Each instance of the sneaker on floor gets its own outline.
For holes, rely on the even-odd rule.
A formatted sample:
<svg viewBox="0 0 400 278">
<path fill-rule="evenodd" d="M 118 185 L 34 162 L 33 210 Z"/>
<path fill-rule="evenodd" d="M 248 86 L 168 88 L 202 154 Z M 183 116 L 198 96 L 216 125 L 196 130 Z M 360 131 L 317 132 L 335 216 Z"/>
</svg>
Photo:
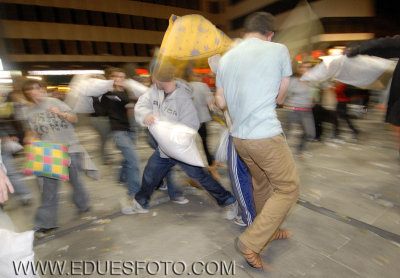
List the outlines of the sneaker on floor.
<svg viewBox="0 0 400 278">
<path fill-rule="evenodd" d="M 89 206 L 86 208 L 78 211 L 78 214 L 81 216 L 83 216 L 87 213 L 91 212 L 91 210 L 92 210 L 90 206 Z"/>
<path fill-rule="evenodd" d="M 126 182 L 122 182 L 120 181 L 119 180 L 118 185 L 124 187 L 128 187 L 128 184 Z"/>
<path fill-rule="evenodd" d="M 165 191 L 168 190 L 167 184 L 166 181 L 163 181 L 162 185 L 159 187 L 159 190 Z"/>
<path fill-rule="evenodd" d="M 236 200 L 235 202 L 227 206 L 223 207 L 224 211 L 224 218 L 229 220 L 233 220 L 238 214 L 238 204 Z"/>
<path fill-rule="evenodd" d="M 40 228 L 36 229 L 34 234 L 35 238 L 39 239 L 42 238 L 43 238 L 50 235 L 56 231 L 57 227 L 53 227 L 55 228 Z"/>
<path fill-rule="evenodd" d="M 121 208 L 121 212 L 124 214 L 134 214 L 137 212 L 134 212 L 133 207 L 133 198 L 130 196 L 126 196 L 120 200 Z"/>
<path fill-rule="evenodd" d="M 142 214 L 150 212 L 148 211 L 150 210 L 143 208 L 134 198 L 133 200 L 133 204 L 132 208 L 135 213 Z"/>
<path fill-rule="evenodd" d="M 236 218 L 235 216 L 234 222 L 235 224 L 242 227 L 246 227 L 247 225 L 242 219 L 242 217 L 238 216 Z"/>
<path fill-rule="evenodd" d="M 182 196 L 178 197 L 176 199 L 172 200 L 170 200 L 174 203 L 182 205 L 189 203 L 189 200 L 186 198 Z"/>
</svg>

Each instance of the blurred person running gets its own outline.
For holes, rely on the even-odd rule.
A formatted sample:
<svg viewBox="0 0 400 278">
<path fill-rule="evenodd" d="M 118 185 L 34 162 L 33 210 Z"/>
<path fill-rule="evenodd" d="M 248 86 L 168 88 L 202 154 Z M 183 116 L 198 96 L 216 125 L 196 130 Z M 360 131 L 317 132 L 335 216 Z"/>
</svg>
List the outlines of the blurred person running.
<svg viewBox="0 0 400 278">
<path fill-rule="evenodd" d="M 348 113 L 348 104 L 354 99 L 347 94 L 350 88 L 349 85 L 345 84 L 341 82 L 337 81 L 335 87 L 334 85 L 333 90 L 336 94 L 337 100 L 336 111 L 338 119 L 339 120 L 340 118 L 345 120 L 349 128 L 352 130 L 354 139 L 357 139 L 359 132 L 355 127 L 351 120 L 351 118 L 349 114 Z M 337 138 L 338 134 L 339 136 L 339 121 L 337 122 L 335 134 Z"/>
<path fill-rule="evenodd" d="M 163 191 L 167 191 L 169 197 L 172 202 L 183 205 L 189 203 L 188 199 L 184 197 L 183 191 L 178 183 L 178 175 L 176 167 L 172 167 L 168 172 L 166 176 L 160 183 L 156 188 Z M 158 148 L 158 144 L 148 129 L 146 129 L 147 141 L 151 148 L 155 150 Z M 150 72 L 152 76 L 154 72 L 155 62 L 156 57 L 154 57 L 153 63 L 150 64 Z"/>
<path fill-rule="evenodd" d="M 122 68 L 111 68 L 105 69 L 105 75 L 107 79 L 114 81 L 113 90 L 103 95 L 94 105 L 95 112 L 99 115 L 104 116 L 108 116 L 110 121 L 110 125 L 117 148 L 121 151 L 124 158 L 122 165 L 120 176 L 126 174 L 126 178 L 128 186 L 128 194 L 125 198 L 121 199 L 121 213 L 128 214 L 132 213 L 130 204 L 134 196 L 140 190 L 141 161 L 136 149 L 136 135 L 135 131 L 132 131 L 127 111 L 128 107 L 136 100 L 130 98 L 130 95 L 125 88 L 126 73 Z"/>
<path fill-rule="evenodd" d="M 266 269 L 267 265 L 261 260 L 260 253 L 270 241 L 279 238 L 286 238 L 290 236 L 290 231 L 280 231 L 279 228 L 291 208 L 296 202 L 299 195 L 299 181 L 293 157 L 288 146 L 275 110 L 277 104 L 283 104 L 289 83 L 289 78 L 292 73 L 290 57 L 288 50 L 284 45 L 271 42 L 274 35 L 273 17 L 270 13 L 258 12 L 248 16 L 245 21 L 245 33 L 243 41 L 223 55 L 218 65 L 216 85 L 216 103 L 222 110 L 226 105 L 232 119 L 232 136 L 235 147 L 239 155 L 248 167 L 252 177 L 254 200 L 257 212 L 257 216 L 253 222 L 240 236 L 236 242 L 237 249 L 243 255 L 250 266 L 261 269 Z"/>
<path fill-rule="evenodd" d="M 2 103 L 2 107 L 7 107 L 9 111 L 4 111 L 5 113 L 1 113 L 0 126 L 1 149 L 3 157 L 3 163 L 7 169 L 7 175 L 14 187 L 16 196 L 24 206 L 30 203 L 32 198 L 32 194 L 30 189 L 24 179 L 22 173 L 18 171 L 14 161 L 15 156 L 23 149 L 20 143 L 23 139 L 24 135 L 23 122 L 22 120 L 23 116 L 23 109 L 28 103 L 22 92 L 22 85 L 28 79 L 18 76 L 13 78 L 13 91 L 8 94 L 6 101 Z"/>
<path fill-rule="evenodd" d="M 200 127 L 198 131 L 202 142 L 203 148 L 207 158 L 208 168 L 210 172 L 216 180 L 221 180 L 217 170 L 217 166 L 213 156 L 209 150 L 207 142 L 208 132 L 207 123 L 213 120 L 212 119 L 209 108 L 214 102 L 213 99 L 214 97 L 206 83 L 201 82 L 201 76 L 193 71 L 192 72 L 189 78 L 191 87 L 193 91 L 193 101 L 197 111 L 200 122 Z"/>
<path fill-rule="evenodd" d="M 303 132 L 301 140 L 297 148 L 298 155 L 301 155 L 306 149 L 306 144 L 315 138 L 315 124 L 312 110 L 313 104 L 313 98 L 316 91 L 308 82 L 300 81 L 301 76 L 307 72 L 312 67 L 311 63 L 305 61 L 301 63 L 297 63 L 296 67 L 296 71 L 293 77 L 291 77 L 287 93 L 287 97 L 283 105 L 290 110 L 289 112 L 287 126 L 287 134 L 289 135 L 293 123 L 298 123 L 301 125 Z"/>
<path fill-rule="evenodd" d="M 83 170 L 82 163 L 84 149 L 80 144 L 72 124 L 77 122 L 77 116 L 71 112 L 71 108 L 60 100 L 47 97 L 46 85 L 42 82 L 37 80 L 27 80 L 23 86 L 23 92 L 27 99 L 32 102 L 32 106 L 26 108 L 25 114 L 27 125 L 26 135 L 23 142 L 27 143 L 39 139 L 44 142 L 63 144 L 69 144 L 68 152 L 70 159 L 69 171 L 70 183 L 73 187 L 73 201 L 78 208 L 80 212 L 86 212 L 90 210 L 90 206 L 89 195 L 84 185 L 82 178 L 82 174 Z M 58 227 L 59 191 L 61 184 L 60 180 L 44 177 L 40 177 L 41 189 L 41 204 L 36 212 L 34 223 L 34 228 L 37 236 L 42 236 L 46 233 Z"/>
<path fill-rule="evenodd" d="M 150 90 L 139 98 L 135 108 L 136 121 L 143 126 L 150 126 L 154 123 L 157 116 L 172 121 L 186 125 L 196 130 L 198 130 L 200 124 L 196 110 L 192 100 L 192 93 L 190 88 L 186 82 L 174 78 L 174 71 L 173 66 L 168 63 L 162 67 L 156 67 L 153 76 L 153 84 Z M 157 148 L 149 159 L 143 173 L 142 185 L 140 191 L 136 194 L 135 199 L 132 203 L 132 209 L 137 213 L 147 213 L 150 199 L 154 190 L 172 167 L 178 164 L 189 177 L 195 180 L 211 194 L 220 206 L 224 208 L 225 212 L 224 218 L 231 220 L 237 215 L 237 204 L 234 196 L 228 191 L 203 168 L 190 165 L 169 157 Z"/>
</svg>

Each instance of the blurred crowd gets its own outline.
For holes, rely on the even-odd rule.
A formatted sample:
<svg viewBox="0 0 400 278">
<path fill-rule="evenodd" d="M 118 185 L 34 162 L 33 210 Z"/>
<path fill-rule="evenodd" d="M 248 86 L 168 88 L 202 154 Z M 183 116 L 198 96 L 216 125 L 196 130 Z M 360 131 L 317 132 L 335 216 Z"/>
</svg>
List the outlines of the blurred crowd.
<svg viewBox="0 0 400 278">
<path fill-rule="evenodd" d="M 254 96 L 253 103 L 249 103 L 247 98 L 235 94 L 241 80 L 258 82 L 258 77 L 229 75 L 235 64 L 224 55 L 217 73 L 201 74 L 189 66 L 180 78 L 176 78 L 173 65 L 153 63 L 149 65 L 150 77 L 137 75 L 133 66 L 122 68 L 112 67 L 106 68 L 103 75 L 90 75 L 73 79 L 70 92 L 64 93 L 48 89 L 43 81 L 18 77 L 13 78 L 13 89 L 9 92 L 1 105 L 1 149 L 2 165 L 6 167 L 0 170 L 2 183 L 1 202 L 7 200 L 7 191 L 14 194 L 24 205 L 29 205 L 34 197 L 21 172 L 21 165 L 16 165 L 14 157 L 23 155 L 23 146 L 41 142 L 68 145 L 69 165 L 63 165 L 69 169 L 69 182 L 73 188 L 72 200 L 80 213 L 91 211 L 90 195 L 85 185 L 84 173 L 96 179 L 97 168 L 89 157 L 101 154 L 102 164 L 112 164 L 105 144 L 112 139 L 123 156 L 118 182 L 127 186 L 127 195 L 121 197 L 121 211 L 125 214 L 148 213 L 151 196 L 155 190 L 167 190 L 171 202 L 183 205 L 189 203 L 176 179 L 176 165 L 187 174 L 189 184 L 204 188 L 224 211 L 223 217 L 241 226 L 258 227 L 261 220 L 252 225 L 259 215 L 265 214 L 262 207 L 274 193 L 265 192 L 263 199 L 257 199 L 258 191 L 253 193 L 260 186 L 254 164 L 258 163 L 251 153 L 251 148 L 244 140 L 256 131 L 248 127 L 253 123 L 243 116 L 246 112 L 253 116 L 257 113 L 255 103 L 258 96 L 264 102 L 262 94 Z M 312 157 L 312 144 L 322 140 L 362 140 L 363 131 L 357 126 L 357 120 L 370 110 L 371 91 L 333 80 L 324 82 L 304 81 L 301 77 L 322 61 L 308 56 L 288 67 L 290 61 L 283 61 L 285 73 L 283 77 L 279 76 L 280 91 L 284 85 L 288 92 L 277 92 L 273 97 L 272 110 L 279 109 L 284 132 L 287 138 L 294 136 L 294 127 L 300 127 L 301 132 L 295 147 L 297 157 Z M 198 132 L 206 159 L 205 167 L 196 166 L 168 156 L 148 128 L 161 119 L 182 124 Z M 36 212 L 33 227 L 38 237 L 46 236 L 58 227 L 59 190 L 62 180 L 43 175 L 37 178 L 41 189 L 41 203 Z M 228 190 L 221 185 L 218 170 L 219 165 L 212 150 L 217 146 L 209 146 L 209 123 L 213 120 L 228 128 L 230 133 L 226 150 L 233 190 Z M 89 117 L 91 126 L 99 135 L 98 150 L 96 154 L 87 152 L 80 143 L 74 127 L 81 116 Z M 289 151 L 286 158 L 283 151 L 279 158 L 287 164 L 285 178 L 292 177 L 287 181 L 294 187 L 287 205 L 289 209 L 298 194 L 298 180 L 295 169 L 289 173 L 289 169 L 294 165 Z M 273 31 L 268 24 L 265 33 L 248 26 L 250 35 L 227 53 L 232 56 L 241 54 L 234 51 L 255 39 L 271 41 Z M 239 247 L 248 262 L 255 267 L 260 267 L 261 262 L 253 255 L 261 250 L 254 250 L 249 232 L 240 238 Z M 146 163 L 143 173 L 137 147 L 139 137 L 145 138 L 154 151 Z M 290 237 L 289 232 L 278 230 L 280 223 L 271 227 L 270 239 Z M 349 56 L 365 53 L 370 49 L 357 45 L 347 50 Z M 395 116 L 389 119 L 398 135 L 398 117 L 399 109 L 396 101 Z M 286 139 L 275 143 L 274 148 L 284 148 Z M 273 131 L 275 122 L 264 128 Z M 239 82 L 237 87 L 230 87 L 234 82 Z M 219 96 L 218 88 L 225 90 Z M 270 183 L 276 182 L 271 174 Z M 268 139 L 275 138 L 276 134 L 272 134 Z M 240 126 L 244 121 L 250 125 Z M 238 98 L 244 101 L 238 105 Z M 250 47 L 260 47 L 255 43 Z M 147 136 L 137 136 L 143 132 Z M 262 71 L 264 65 L 258 65 Z M 241 132 L 245 135 L 240 139 Z"/>
</svg>

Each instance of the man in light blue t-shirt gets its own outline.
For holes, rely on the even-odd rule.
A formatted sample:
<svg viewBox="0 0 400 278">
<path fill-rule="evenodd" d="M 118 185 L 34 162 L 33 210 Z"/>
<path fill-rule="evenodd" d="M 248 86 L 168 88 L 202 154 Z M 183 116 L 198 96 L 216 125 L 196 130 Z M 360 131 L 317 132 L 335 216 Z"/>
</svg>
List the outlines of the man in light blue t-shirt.
<svg viewBox="0 0 400 278">
<path fill-rule="evenodd" d="M 247 166 L 252 177 L 254 201 L 257 213 L 255 220 L 238 239 L 237 247 L 250 265 L 256 268 L 265 268 L 259 254 L 268 242 L 275 239 L 290 237 L 291 233 L 286 230 L 278 230 L 292 205 L 296 202 L 299 194 L 299 180 L 293 158 L 283 134 L 281 125 L 275 110 L 277 104 L 283 104 L 292 70 L 288 49 L 284 45 L 271 42 L 273 35 L 273 15 L 262 12 L 257 12 L 249 16 L 245 22 L 245 35 L 243 40 L 221 58 L 218 67 L 216 83 L 217 88 L 216 95 L 216 103 L 222 110 L 226 105 L 232 118 L 232 134 L 235 147 L 239 155 Z"/>
</svg>

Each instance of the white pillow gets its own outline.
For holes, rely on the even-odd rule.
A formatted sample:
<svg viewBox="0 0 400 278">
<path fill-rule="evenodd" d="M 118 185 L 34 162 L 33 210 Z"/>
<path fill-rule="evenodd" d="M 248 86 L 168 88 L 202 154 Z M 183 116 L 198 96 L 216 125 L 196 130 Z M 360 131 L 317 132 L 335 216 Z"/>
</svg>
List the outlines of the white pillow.
<svg viewBox="0 0 400 278">
<path fill-rule="evenodd" d="M 126 79 L 124 83 L 125 88 L 130 92 L 132 92 L 137 99 L 147 91 L 150 88 L 144 85 L 139 82 L 132 79 Z"/>
<path fill-rule="evenodd" d="M 96 78 L 91 78 L 90 75 L 77 75 L 72 78 L 70 85 L 70 90 L 66 98 L 65 103 L 71 107 L 75 113 L 94 113 L 93 102 L 92 97 L 98 97 L 112 90 L 114 81 L 112 80 L 104 80 Z"/>
<path fill-rule="evenodd" d="M 302 81 L 312 81 L 323 82 L 332 78 L 337 80 L 343 83 L 352 85 L 357 87 L 364 88 L 369 86 L 375 81 L 386 71 L 394 68 L 395 62 L 390 60 L 372 56 L 364 55 L 360 55 L 350 58 L 344 55 L 340 56 L 333 56 L 333 58 L 322 62 L 305 73 L 301 78 Z"/>
<path fill-rule="evenodd" d="M 149 128 L 151 133 L 157 142 L 161 151 L 170 157 L 190 165 L 201 167 L 204 167 L 204 164 L 196 145 L 196 141 L 197 131 L 185 125 L 175 122 L 157 119 Z"/>
<path fill-rule="evenodd" d="M 218 163 L 223 163 L 227 162 L 228 158 L 228 154 L 229 134 L 229 130 L 226 128 L 222 133 L 216 150 L 215 155 L 215 161 Z"/>
<path fill-rule="evenodd" d="M 39 277 L 32 273 L 32 269 L 30 264 L 34 264 L 34 256 L 33 247 L 34 231 L 29 231 L 21 233 L 18 233 L 4 229 L 0 229 L 0 277 L 4 278 L 27 277 Z M 15 272 L 14 265 L 16 270 L 21 263 L 19 275 Z M 26 273 L 23 272 L 23 265 Z"/>
<path fill-rule="evenodd" d="M 4 142 L 2 142 L 1 145 L 2 152 L 5 154 L 7 153 L 9 154 L 13 154 L 18 152 L 24 149 L 24 147 L 20 144 L 17 142 L 10 140 Z"/>
</svg>

